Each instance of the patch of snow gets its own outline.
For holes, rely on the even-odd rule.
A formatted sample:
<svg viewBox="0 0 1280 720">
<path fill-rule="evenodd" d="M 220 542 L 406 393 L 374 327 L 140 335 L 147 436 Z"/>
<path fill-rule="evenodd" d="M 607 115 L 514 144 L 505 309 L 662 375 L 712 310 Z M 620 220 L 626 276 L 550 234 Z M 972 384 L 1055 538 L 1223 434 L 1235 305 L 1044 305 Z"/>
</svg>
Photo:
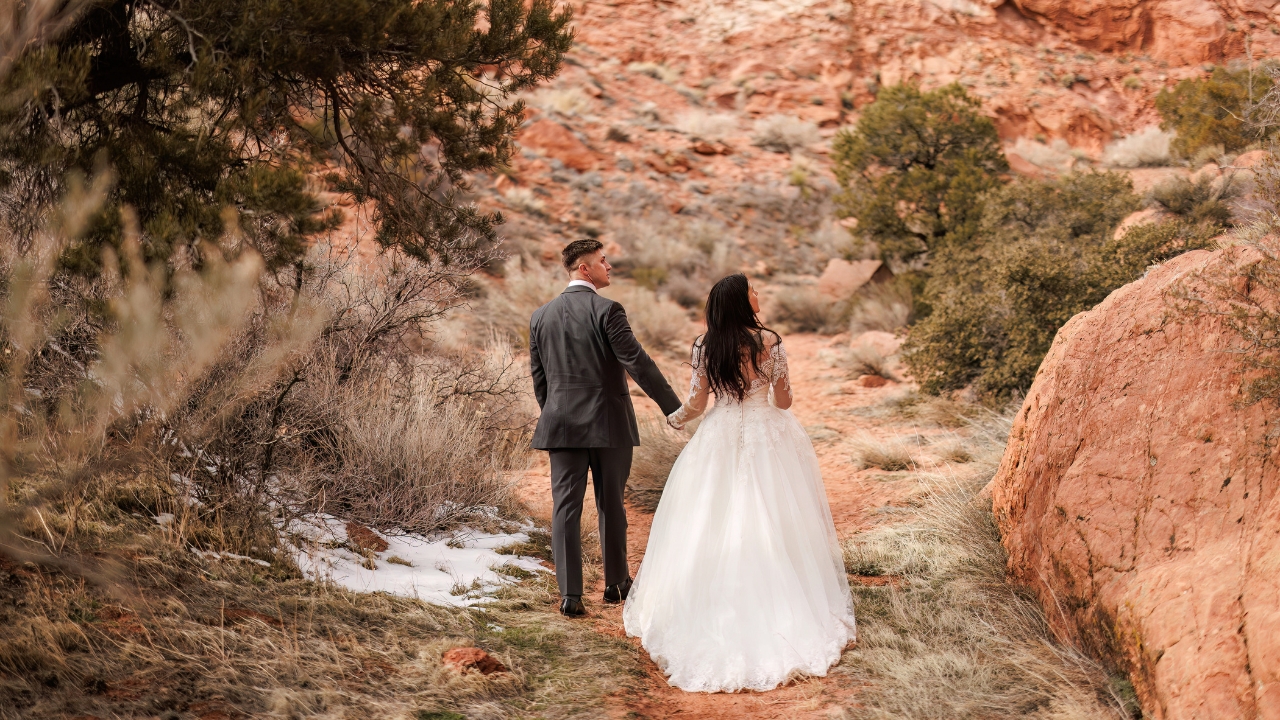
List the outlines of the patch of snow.
<svg viewBox="0 0 1280 720">
<path fill-rule="evenodd" d="M 488 601 L 487 593 L 513 579 L 494 570 L 497 566 L 508 565 L 530 572 L 547 571 L 536 558 L 497 554 L 496 549 L 528 540 L 526 533 L 482 533 L 465 530 L 433 540 L 419 535 L 405 534 L 381 535 L 388 544 L 387 550 L 367 557 L 357 554 L 347 538 L 346 522 L 328 515 L 312 515 L 290 522 L 284 534 L 292 540 L 296 550 L 294 560 L 308 579 L 331 582 L 354 592 L 383 592 L 439 605 L 470 606 Z M 392 557 L 410 563 L 389 562 Z"/>
<path fill-rule="evenodd" d="M 160 513 L 152 517 L 153 519 L 158 525 L 164 527 L 171 525 L 175 519 L 175 515 L 171 513 Z"/>
</svg>

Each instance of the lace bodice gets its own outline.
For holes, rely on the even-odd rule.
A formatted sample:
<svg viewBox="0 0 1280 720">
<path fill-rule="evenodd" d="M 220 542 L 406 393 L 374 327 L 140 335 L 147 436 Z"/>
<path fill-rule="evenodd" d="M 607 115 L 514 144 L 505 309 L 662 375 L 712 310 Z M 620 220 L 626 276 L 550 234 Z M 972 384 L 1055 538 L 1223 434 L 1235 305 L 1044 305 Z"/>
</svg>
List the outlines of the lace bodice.
<svg viewBox="0 0 1280 720">
<path fill-rule="evenodd" d="M 776 397 L 785 396 L 789 406 L 791 390 L 786 352 L 780 340 L 767 348 L 765 356 L 759 364 L 759 375 L 752 379 L 747 395 L 742 402 L 746 404 L 754 400 L 761 401 L 769 393 L 763 391 L 772 390 Z M 692 373 L 688 398 L 678 410 L 667 417 L 668 424 L 678 429 L 705 411 L 711 390 L 707 374 L 703 345 L 699 342 L 694 345 L 691 355 Z M 738 403 L 737 398 L 731 397 L 722 398 L 717 396 L 717 403 Z"/>
</svg>

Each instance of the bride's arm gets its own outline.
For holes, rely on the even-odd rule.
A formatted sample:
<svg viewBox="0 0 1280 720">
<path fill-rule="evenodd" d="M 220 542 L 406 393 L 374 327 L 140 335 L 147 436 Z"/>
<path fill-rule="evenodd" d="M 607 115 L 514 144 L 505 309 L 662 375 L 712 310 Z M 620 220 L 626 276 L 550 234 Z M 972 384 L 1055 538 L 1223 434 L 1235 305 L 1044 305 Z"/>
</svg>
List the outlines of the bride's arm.
<svg viewBox="0 0 1280 720">
<path fill-rule="evenodd" d="M 670 426 L 676 429 L 680 429 L 688 422 L 698 417 L 705 411 L 709 397 L 710 389 L 703 358 L 701 345 L 695 345 L 692 353 L 691 362 L 693 369 L 688 398 L 679 409 L 667 416 L 667 421 Z"/>
<path fill-rule="evenodd" d="M 769 377 L 772 387 L 775 407 L 785 410 L 791 407 L 793 399 L 789 378 L 789 369 L 785 350 L 780 339 L 769 350 Z"/>
</svg>

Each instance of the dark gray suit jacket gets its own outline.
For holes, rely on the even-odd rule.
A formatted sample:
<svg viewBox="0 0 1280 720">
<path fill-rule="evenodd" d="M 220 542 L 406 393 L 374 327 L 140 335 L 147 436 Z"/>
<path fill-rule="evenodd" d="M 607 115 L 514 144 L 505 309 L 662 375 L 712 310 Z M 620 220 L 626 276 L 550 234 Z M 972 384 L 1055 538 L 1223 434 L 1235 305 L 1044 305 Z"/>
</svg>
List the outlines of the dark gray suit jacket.
<svg viewBox="0 0 1280 720">
<path fill-rule="evenodd" d="M 531 444 L 537 449 L 639 446 L 638 429 L 626 379 L 628 373 L 648 396 L 655 400 L 666 415 L 676 411 L 682 404 L 652 359 L 647 355 L 634 335 L 622 306 L 583 286 L 573 286 L 533 313 L 530 323 L 530 364 L 536 397 L 542 410 Z"/>
</svg>

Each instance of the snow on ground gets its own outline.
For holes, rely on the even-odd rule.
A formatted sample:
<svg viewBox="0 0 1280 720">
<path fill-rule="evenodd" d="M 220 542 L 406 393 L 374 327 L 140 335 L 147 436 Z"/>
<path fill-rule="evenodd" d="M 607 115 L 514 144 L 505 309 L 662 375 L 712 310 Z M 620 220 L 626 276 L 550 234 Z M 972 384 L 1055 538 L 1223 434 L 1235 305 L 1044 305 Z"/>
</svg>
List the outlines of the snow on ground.
<svg viewBox="0 0 1280 720">
<path fill-rule="evenodd" d="M 291 522 L 285 534 L 295 539 L 295 562 L 307 578 L 319 581 L 329 581 L 354 592 L 384 592 L 442 605 L 469 606 L 488 601 L 486 595 L 499 585 L 514 580 L 509 574 L 495 572 L 493 568 L 505 565 L 529 572 L 547 571 L 536 558 L 497 554 L 496 549 L 529 540 L 523 532 L 490 534 L 464 530 L 434 540 L 418 535 L 380 535 L 388 544 L 386 551 L 361 555 L 356 543 L 348 541 L 346 522 L 328 515 L 313 515 Z"/>
</svg>

